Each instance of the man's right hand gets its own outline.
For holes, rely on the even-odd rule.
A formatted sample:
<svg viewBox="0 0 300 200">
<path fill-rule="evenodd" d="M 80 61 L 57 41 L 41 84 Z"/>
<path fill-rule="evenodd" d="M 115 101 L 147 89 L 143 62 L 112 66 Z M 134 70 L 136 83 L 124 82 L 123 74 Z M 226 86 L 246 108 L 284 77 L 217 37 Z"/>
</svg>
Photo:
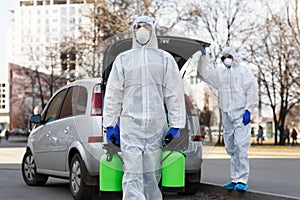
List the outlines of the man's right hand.
<svg viewBox="0 0 300 200">
<path fill-rule="evenodd" d="M 179 138 L 180 136 L 180 130 L 177 128 L 172 128 L 172 126 L 165 137 L 165 143 L 168 144 L 175 138 Z"/>
<path fill-rule="evenodd" d="M 118 125 L 117 124 L 115 128 L 113 127 L 107 127 L 106 133 L 106 137 L 108 142 L 116 145 L 120 145 L 120 130 Z"/>
</svg>

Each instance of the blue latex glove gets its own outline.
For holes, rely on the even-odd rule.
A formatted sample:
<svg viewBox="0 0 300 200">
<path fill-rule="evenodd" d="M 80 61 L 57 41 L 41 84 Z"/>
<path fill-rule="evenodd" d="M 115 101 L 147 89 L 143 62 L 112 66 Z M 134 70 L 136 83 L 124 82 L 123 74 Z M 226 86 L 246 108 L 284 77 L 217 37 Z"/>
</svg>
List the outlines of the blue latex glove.
<svg viewBox="0 0 300 200">
<path fill-rule="evenodd" d="M 203 47 L 202 54 L 202 55 L 206 55 L 206 47 Z"/>
<path fill-rule="evenodd" d="M 180 136 L 180 130 L 177 128 L 170 128 L 166 136 L 165 137 L 165 143 L 168 144 L 175 138 L 179 138 Z"/>
<path fill-rule="evenodd" d="M 243 116 L 243 124 L 246 126 L 251 120 L 251 113 L 247 110 L 246 110 Z"/>
<path fill-rule="evenodd" d="M 115 128 L 113 127 L 107 127 L 106 134 L 107 141 L 116 145 L 120 145 L 120 130 L 118 125 L 117 124 Z"/>
</svg>

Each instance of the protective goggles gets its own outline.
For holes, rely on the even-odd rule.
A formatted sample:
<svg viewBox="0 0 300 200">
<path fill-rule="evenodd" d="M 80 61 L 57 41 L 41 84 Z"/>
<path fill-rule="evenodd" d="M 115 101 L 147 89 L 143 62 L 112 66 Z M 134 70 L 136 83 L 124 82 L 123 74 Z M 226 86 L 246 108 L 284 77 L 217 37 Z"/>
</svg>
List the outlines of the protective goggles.
<svg viewBox="0 0 300 200">
<path fill-rule="evenodd" d="M 146 28 L 148 30 L 152 30 L 152 25 L 148 23 L 144 22 L 140 22 L 135 25 L 133 27 L 134 30 L 137 30 L 142 27 Z"/>
</svg>

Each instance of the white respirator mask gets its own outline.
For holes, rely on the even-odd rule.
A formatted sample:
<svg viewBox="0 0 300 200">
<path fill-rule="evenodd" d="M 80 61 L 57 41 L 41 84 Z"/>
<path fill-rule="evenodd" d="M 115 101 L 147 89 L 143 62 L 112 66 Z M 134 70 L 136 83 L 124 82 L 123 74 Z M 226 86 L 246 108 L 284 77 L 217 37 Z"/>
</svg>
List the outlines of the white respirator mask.
<svg viewBox="0 0 300 200">
<path fill-rule="evenodd" d="M 225 58 L 223 62 L 226 67 L 230 68 L 232 66 L 233 60 L 234 59 L 229 58 Z"/>
<path fill-rule="evenodd" d="M 136 36 L 136 40 L 139 44 L 143 46 L 144 45 L 146 45 L 150 40 L 151 36 L 150 33 L 152 32 L 143 27 L 142 27 L 138 29 L 135 34 Z"/>
</svg>

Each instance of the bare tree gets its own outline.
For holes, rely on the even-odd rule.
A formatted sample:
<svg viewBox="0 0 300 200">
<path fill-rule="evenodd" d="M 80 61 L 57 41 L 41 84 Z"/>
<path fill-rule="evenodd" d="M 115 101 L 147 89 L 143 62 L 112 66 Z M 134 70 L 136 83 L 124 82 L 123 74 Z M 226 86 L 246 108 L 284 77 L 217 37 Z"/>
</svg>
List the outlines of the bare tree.
<svg viewBox="0 0 300 200">
<path fill-rule="evenodd" d="M 175 25 L 182 21 L 187 21 L 191 20 L 191 17 L 194 12 L 192 7 L 182 5 L 176 0 L 171 1 L 165 0 L 161 1 L 157 0 L 152 1 L 148 0 L 143 1 L 139 0 L 116 0 L 112 1 L 98 0 L 89 0 L 87 5 L 83 6 L 82 13 L 87 23 L 84 23 L 78 27 L 81 34 L 78 38 L 75 38 L 76 48 L 79 56 L 82 60 L 82 67 L 88 75 L 88 77 L 101 77 L 102 73 L 102 59 L 106 47 L 116 40 L 122 39 L 130 37 L 130 26 L 136 16 L 143 15 L 152 16 L 156 21 L 158 34 L 166 34 L 173 29 Z M 170 12 L 172 9 L 172 18 L 165 14 Z M 185 3 L 186 5 L 190 3 Z"/>
<path fill-rule="evenodd" d="M 297 24 L 298 17 L 291 17 L 290 9 L 288 4 L 286 3 L 287 17 L 273 13 L 267 2 L 265 2 L 268 11 L 268 15 L 266 18 L 265 23 L 261 25 L 261 29 L 256 36 L 256 40 L 248 46 L 252 54 L 251 61 L 257 64 L 259 71 L 259 78 L 261 89 L 262 103 L 268 106 L 272 109 L 274 125 L 275 125 L 275 134 L 279 129 L 280 133 L 280 138 L 279 143 L 276 134 L 274 144 L 285 144 L 284 135 L 284 127 L 286 122 L 286 118 L 291 109 L 300 102 L 299 95 L 299 86 L 300 66 L 297 61 L 300 55 L 298 42 L 298 37 L 295 36 L 295 31 L 298 31 L 293 27 Z M 298 15 L 300 13 L 294 13 Z"/>
</svg>

